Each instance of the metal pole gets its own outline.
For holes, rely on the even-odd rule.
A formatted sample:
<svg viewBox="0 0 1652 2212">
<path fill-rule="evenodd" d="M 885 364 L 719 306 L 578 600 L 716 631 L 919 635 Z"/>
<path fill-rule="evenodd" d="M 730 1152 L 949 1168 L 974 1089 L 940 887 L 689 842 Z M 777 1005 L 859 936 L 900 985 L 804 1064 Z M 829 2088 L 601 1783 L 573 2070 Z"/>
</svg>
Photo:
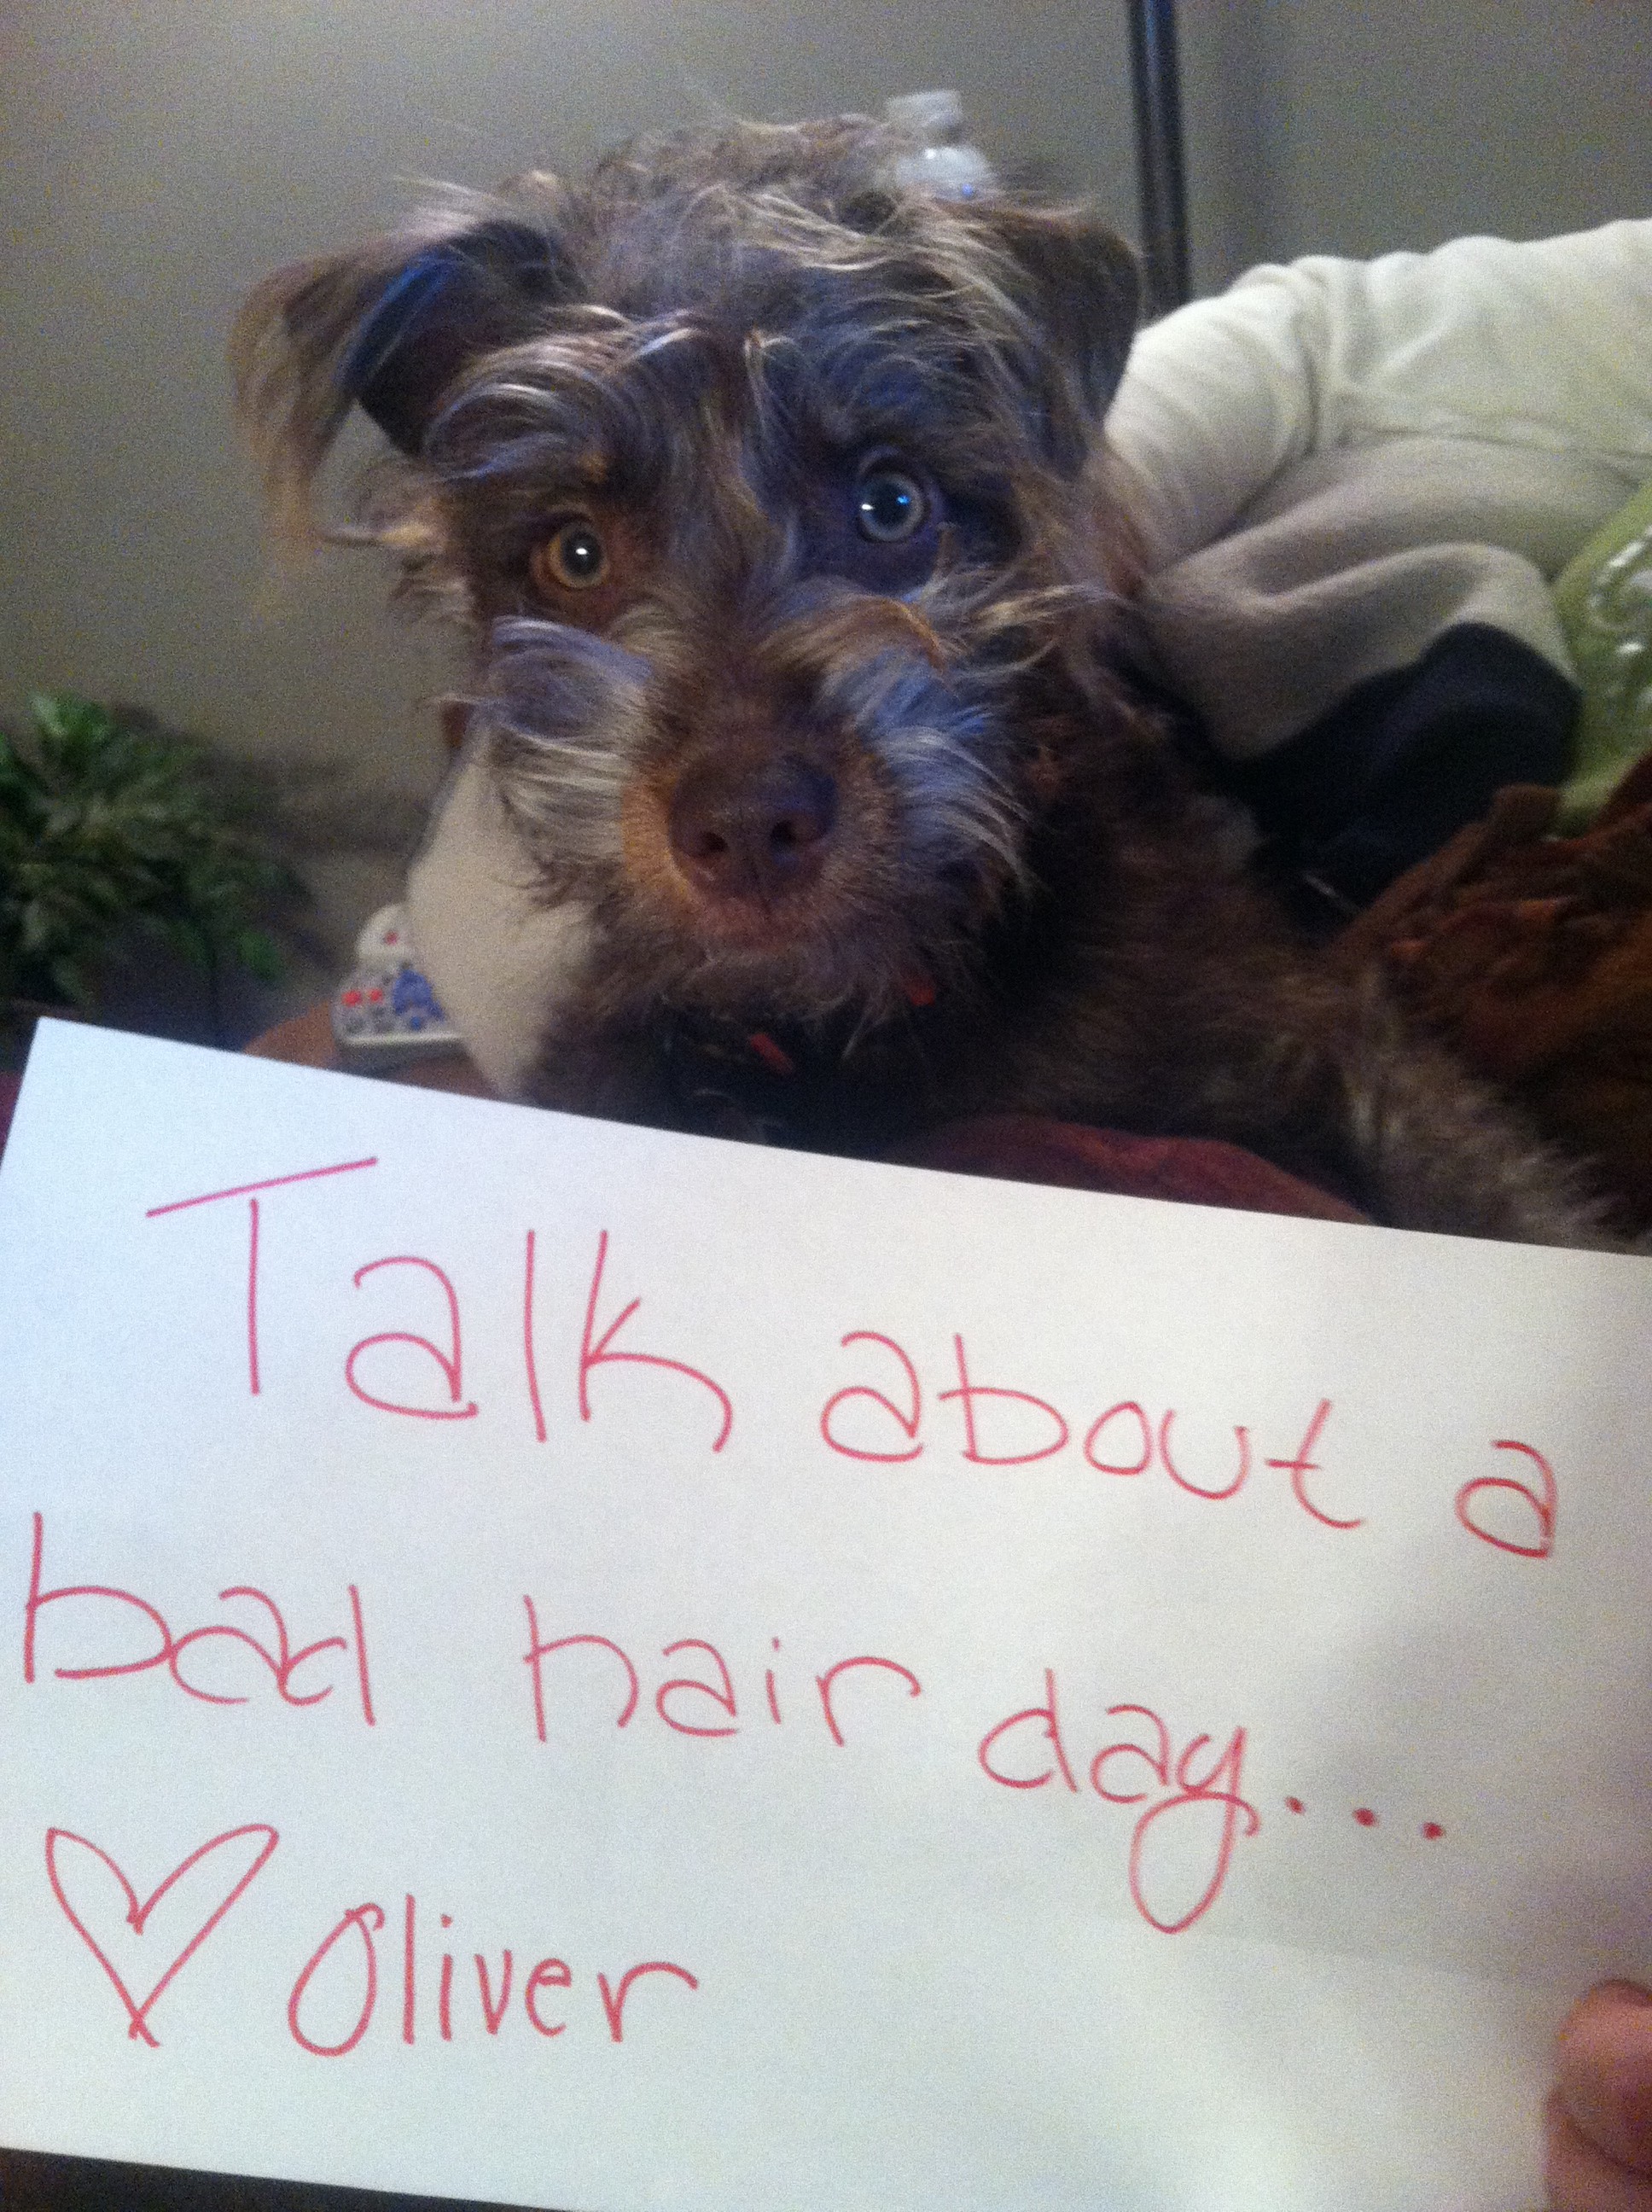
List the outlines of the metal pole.
<svg viewBox="0 0 1652 2212">
<path fill-rule="evenodd" d="M 1191 295 L 1181 92 L 1174 0 L 1129 0 L 1139 221 L 1150 305 L 1160 313 L 1185 302 Z"/>
</svg>

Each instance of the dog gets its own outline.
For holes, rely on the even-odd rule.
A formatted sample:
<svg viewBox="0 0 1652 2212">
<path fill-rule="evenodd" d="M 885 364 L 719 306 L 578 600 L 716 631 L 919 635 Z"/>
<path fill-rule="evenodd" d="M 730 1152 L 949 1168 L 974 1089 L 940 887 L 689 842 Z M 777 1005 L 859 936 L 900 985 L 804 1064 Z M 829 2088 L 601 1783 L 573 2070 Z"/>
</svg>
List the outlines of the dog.
<svg viewBox="0 0 1652 2212">
<path fill-rule="evenodd" d="M 398 555 L 404 596 L 458 616 L 475 643 L 461 848 L 514 855 L 487 895 L 451 868 L 413 927 L 440 994 L 460 1000 L 495 896 L 542 947 L 531 1055 L 502 1073 L 507 1089 L 560 1109 L 877 1155 L 957 1118 L 1006 1112 L 1236 1143 L 1400 1225 L 1559 1243 L 1601 1242 L 1574 1176 L 1436 1047 L 1406 1032 L 1373 984 L 1344 979 L 1297 941 L 1240 864 L 1165 725 L 1121 673 L 1133 566 L 1127 506 L 1110 480 L 1103 421 L 1135 330 L 1138 284 L 1130 252 L 1092 216 L 997 189 L 932 190 L 898 129 L 853 117 L 783 127 L 733 123 L 628 144 L 575 185 L 534 173 L 489 198 L 453 194 L 390 237 L 270 277 L 247 301 L 234 342 L 240 393 L 277 505 L 295 515 L 347 416 L 359 406 L 393 448 L 367 494 L 364 532 Z"/>
</svg>

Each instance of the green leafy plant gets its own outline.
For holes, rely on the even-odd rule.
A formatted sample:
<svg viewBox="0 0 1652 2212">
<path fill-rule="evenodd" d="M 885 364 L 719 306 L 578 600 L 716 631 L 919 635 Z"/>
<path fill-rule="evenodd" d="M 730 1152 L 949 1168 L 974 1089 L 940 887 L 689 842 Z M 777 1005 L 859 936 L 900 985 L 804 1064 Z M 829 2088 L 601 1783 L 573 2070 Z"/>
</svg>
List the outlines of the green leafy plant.
<svg viewBox="0 0 1652 2212">
<path fill-rule="evenodd" d="M 137 927 L 157 933 L 205 975 L 214 992 L 223 968 L 236 963 L 264 981 L 279 975 L 282 958 L 264 921 L 297 890 L 297 880 L 252 829 L 231 784 L 200 746 L 139 717 L 61 692 L 37 695 L 31 702 L 32 729 L 19 738 L 0 732 L 0 1001 L 33 998 L 95 1011 L 101 980 Z"/>
</svg>

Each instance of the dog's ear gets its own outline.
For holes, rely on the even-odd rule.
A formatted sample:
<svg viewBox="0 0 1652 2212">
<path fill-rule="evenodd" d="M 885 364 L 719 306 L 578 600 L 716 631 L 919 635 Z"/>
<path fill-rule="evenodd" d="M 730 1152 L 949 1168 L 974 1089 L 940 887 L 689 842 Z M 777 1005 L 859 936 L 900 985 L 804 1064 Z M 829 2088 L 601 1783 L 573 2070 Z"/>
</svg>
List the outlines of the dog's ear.
<svg viewBox="0 0 1652 2212">
<path fill-rule="evenodd" d="M 239 317 L 231 346 L 241 411 L 262 451 L 273 493 L 300 499 L 351 407 L 358 404 L 403 453 L 416 456 L 445 395 L 468 365 L 485 353 L 525 340 L 540 325 L 545 308 L 576 296 L 575 275 L 553 226 L 501 212 L 465 224 L 436 222 L 417 233 L 382 240 L 363 249 L 281 270 L 254 290 Z"/>
<path fill-rule="evenodd" d="M 480 225 L 421 252 L 392 276 L 361 325 L 339 371 L 341 386 L 404 453 L 417 453 L 443 394 L 473 359 L 531 335 L 539 308 L 571 296 L 571 272 L 551 236 L 529 223 L 501 220 Z M 299 301 L 287 309 L 289 325 L 297 338 Z"/>
<path fill-rule="evenodd" d="M 1015 305 L 1027 325 L 1029 347 L 1020 365 L 1043 413 L 1046 438 L 1056 466 L 1071 471 L 1081 464 L 1120 380 L 1137 325 L 1141 288 L 1135 258 L 1127 246 L 1103 223 L 1083 210 L 1042 209 L 988 198 L 957 207 L 957 218 L 975 227 L 1008 271 Z"/>
<path fill-rule="evenodd" d="M 1099 420 L 1118 384 L 1137 327 L 1141 289 L 1135 258 L 1125 242 L 1101 222 L 1089 216 L 1002 206 L 992 216 L 999 242 L 1024 274 L 1036 303 L 1036 312 L 1050 342 L 1072 374 L 1087 410 Z"/>
</svg>

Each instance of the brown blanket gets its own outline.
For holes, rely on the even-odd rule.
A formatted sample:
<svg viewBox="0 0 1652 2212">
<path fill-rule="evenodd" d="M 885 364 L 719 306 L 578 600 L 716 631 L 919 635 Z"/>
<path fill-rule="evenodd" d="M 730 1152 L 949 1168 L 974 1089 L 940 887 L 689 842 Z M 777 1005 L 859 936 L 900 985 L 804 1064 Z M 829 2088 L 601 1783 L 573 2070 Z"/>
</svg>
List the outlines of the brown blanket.
<svg viewBox="0 0 1652 2212">
<path fill-rule="evenodd" d="M 1351 968 L 1377 963 L 1402 1004 L 1524 1110 L 1539 1131 L 1589 1163 L 1619 1228 L 1631 1233 L 1652 1229 L 1652 756 L 1630 772 L 1588 833 L 1567 838 L 1550 835 L 1560 794 L 1541 787 L 1512 787 L 1500 793 L 1490 814 L 1400 878 L 1339 940 L 1333 957 Z"/>
</svg>

